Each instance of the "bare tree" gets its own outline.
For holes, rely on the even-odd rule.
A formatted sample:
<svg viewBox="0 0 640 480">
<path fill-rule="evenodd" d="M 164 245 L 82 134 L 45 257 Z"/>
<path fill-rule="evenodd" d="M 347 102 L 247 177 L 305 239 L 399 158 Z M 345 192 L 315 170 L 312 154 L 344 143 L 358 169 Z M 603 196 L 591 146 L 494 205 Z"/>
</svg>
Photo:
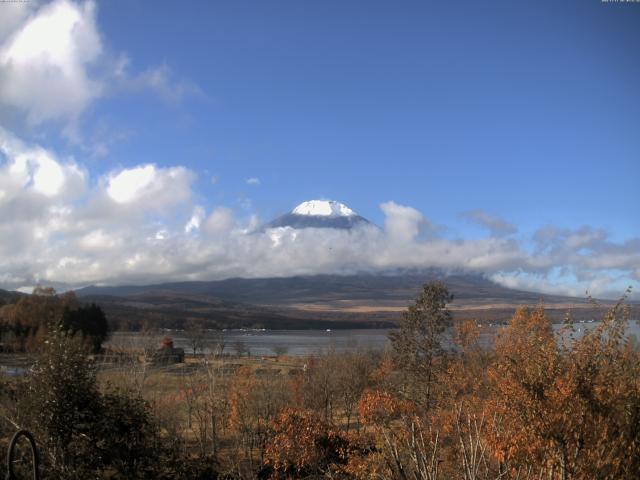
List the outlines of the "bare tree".
<svg viewBox="0 0 640 480">
<path fill-rule="evenodd" d="M 338 356 L 337 361 L 338 364 L 335 370 L 338 396 L 346 419 L 346 429 L 349 430 L 351 426 L 351 421 L 357 406 L 359 400 L 370 382 L 369 378 L 374 366 L 374 361 L 373 357 L 369 352 L 359 351 L 344 353 Z"/>
<path fill-rule="evenodd" d="M 250 350 L 247 345 L 245 341 L 239 339 L 234 342 L 234 349 L 237 355 L 241 357 L 242 356 L 246 354 L 246 355 L 250 355 Z"/>
<path fill-rule="evenodd" d="M 135 385 L 135 389 L 139 395 L 142 395 L 145 383 L 147 379 L 152 362 L 157 353 L 161 337 L 158 331 L 152 330 L 144 330 L 136 337 L 137 343 L 135 350 L 136 354 L 133 358 L 132 379 Z"/>
<path fill-rule="evenodd" d="M 185 335 L 188 341 L 188 344 L 191 348 L 193 355 L 197 356 L 198 352 L 203 350 L 205 342 L 205 330 L 201 322 L 193 320 L 187 323 L 187 327 L 185 330 Z"/>
<path fill-rule="evenodd" d="M 222 356 L 226 345 L 226 340 L 223 331 L 219 330 L 214 331 L 210 332 L 205 336 L 205 344 L 203 348 L 207 350 L 211 354 L 215 357 Z"/>
</svg>

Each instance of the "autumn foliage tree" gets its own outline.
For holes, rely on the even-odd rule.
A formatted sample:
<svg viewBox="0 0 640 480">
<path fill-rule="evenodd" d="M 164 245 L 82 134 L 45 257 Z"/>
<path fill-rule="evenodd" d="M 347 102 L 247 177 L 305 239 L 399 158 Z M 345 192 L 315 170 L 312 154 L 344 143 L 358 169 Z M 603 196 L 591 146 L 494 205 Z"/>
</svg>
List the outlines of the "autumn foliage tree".
<svg viewBox="0 0 640 480">
<path fill-rule="evenodd" d="M 44 294 L 23 295 L 15 302 L 0 307 L 0 331 L 5 347 L 16 351 L 34 351 L 42 346 L 49 327 L 59 322 L 65 309 L 76 309 L 79 305 L 74 293 L 67 293 L 59 296 L 51 289 L 41 289 Z"/>
<path fill-rule="evenodd" d="M 73 335 L 79 334 L 91 348 L 94 353 L 98 353 L 108 334 L 108 326 L 106 317 L 102 309 L 97 304 L 82 306 L 73 292 L 68 292 L 58 296 L 52 288 L 38 287 L 32 295 L 26 295 L 19 297 L 15 303 L 5 305 L 0 308 L 0 332 L 5 348 L 11 349 L 15 351 L 34 351 L 41 348 L 51 327 L 56 326 Z"/>
<path fill-rule="evenodd" d="M 268 378 L 264 379 L 260 378 L 248 367 L 242 367 L 237 370 L 229 390 L 229 416 L 228 421 L 230 430 L 237 435 L 234 448 L 238 455 L 244 458 L 250 469 L 253 469 L 263 461 L 266 444 L 270 434 L 270 423 L 288 403 L 289 395 L 285 384 L 282 380 L 276 381 Z"/>
<path fill-rule="evenodd" d="M 348 478 L 347 467 L 351 455 L 364 453 L 369 451 L 368 447 L 359 445 L 345 433 L 325 423 L 318 414 L 310 411 L 291 408 L 286 408 L 271 422 L 272 435 L 266 447 L 264 466 L 258 478 L 281 479 L 308 478 L 315 475 L 343 478 Z"/>
<path fill-rule="evenodd" d="M 437 480 L 439 473 L 439 434 L 421 414 L 421 409 L 413 401 L 400 398 L 384 391 L 375 390 L 365 392 L 358 405 L 358 410 L 364 426 L 378 439 L 379 449 L 366 458 L 367 471 L 360 467 L 360 474 L 357 478 L 378 478 L 382 480 L 402 479 L 429 480 Z"/>
<path fill-rule="evenodd" d="M 497 414 L 491 440 L 496 456 L 506 471 L 533 469 L 551 479 L 606 479 L 637 478 L 640 470 L 640 355 L 630 345 L 624 334 L 628 320 L 622 303 L 618 303 L 605 316 L 601 324 L 580 338 L 563 346 L 555 336 L 542 307 L 535 310 L 520 309 L 496 341 L 496 363 L 490 370 L 492 397 L 488 406 Z"/>
</svg>

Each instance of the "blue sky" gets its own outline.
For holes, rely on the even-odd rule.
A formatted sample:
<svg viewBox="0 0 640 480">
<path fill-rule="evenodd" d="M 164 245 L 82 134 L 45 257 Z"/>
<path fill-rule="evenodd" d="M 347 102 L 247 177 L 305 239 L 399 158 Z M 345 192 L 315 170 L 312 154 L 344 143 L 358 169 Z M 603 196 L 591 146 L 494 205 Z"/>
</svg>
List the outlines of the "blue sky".
<svg viewBox="0 0 640 480">
<path fill-rule="evenodd" d="M 340 199 L 373 219 L 380 220 L 379 202 L 391 199 L 420 209 L 436 221 L 448 224 L 462 210 L 480 208 L 505 217 L 530 230 L 546 223 L 603 225 L 622 237 L 638 233 L 640 215 L 631 215 L 630 206 L 640 200 L 640 57 L 633 45 L 640 43 L 640 8 L 588 2 L 409 2 L 402 7 L 388 2 L 202 2 L 186 7 L 180 2 L 109 2 L 100 4 L 100 25 L 115 50 L 125 50 L 142 65 L 164 63 L 199 86 L 207 98 L 187 100 L 178 110 L 125 100 L 107 103 L 96 112 L 116 117 L 118 124 L 135 131 L 136 138 L 114 149 L 113 156 L 138 162 L 142 156 L 169 166 L 178 160 L 199 171 L 208 170 L 220 176 L 218 186 L 203 185 L 203 194 L 214 197 L 224 191 L 227 203 L 241 190 L 255 199 L 265 217 L 287 210 L 298 202 L 317 195 Z M 242 182 L 253 175 L 262 179 L 260 191 L 248 190 Z"/>
<path fill-rule="evenodd" d="M 640 215 L 634 210 L 640 199 L 640 18 L 640 4 L 603 3 L 599 1 L 319 2 L 162 2 L 106 0 L 96 4 L 65 1 L 0 5 L 8 13 L 0 24 L 0 123 L 8 139 L 21 145 L 4 151 L 6 168 L 23 149 L 44 148 L 61 165 L 75 165 L 82 173 L 82 193 L 56 203 L 97 221 L 83 229 L 77 217 L 66 218 L 81 231 L 59 230 L 36 219 L 32 226 L 50 234 L 51 261 L 37 266 L 4 250 L 7 286 L 42 280 L 110 282 L 290 273 L 210 267 L 228 260 L 200 258 L 207 268 L 178 266 L 110 275 L 104 270 L 109 261 L 94 252 L 76 257 L 61 251 L 90 235 L 111 237 L 115 260 L 119 234 L 134 224 L 168 232 L 176 252 L 195 239 L 172 236 L 197 212 L 204 226 L 216 211 L 238 232 L 313 198 L 338 199 L 384 228 L 391 212 L 412 217 L 407 211 L 380 207 L 391 203 L 420 212 L 421 235 L 412 240 L 424 242 L 430 238 L 468 246 L 448 267 L 481 270 L 485 257 L 510 252 L 513 262 L 487 262 L 487 273 L 501 280 L 519 278 L 512 286 L 543 289 L 555 288 L 615 290 L 640 279 Z M 144 213 L 135 220 L 100 203 L 113 177 L 149 164 L 149 185 L 159 181 L 149 200 L 133 206 Z M 68 33 L 70 41 L 48 57 L 28 53 L 45 47 L 16 38 L 33 26 L 48 43 Z M 57 271 L 60 255 L 96 269 L 94 277 Z M 150 201 L 168 195 L 173 176 L 181 177 L 175 198 L 164 198 L 158 211 Z M 332 270 L 340 258 L 319 266 L 299 267 L 303 273 Z M 508 235 L 486 227 L 497 220 L 511 225 Z M 101 214 L 111 219 L 97 226 Z M 65 25 L 64 14 L 76 20 Z"/>
</svg>

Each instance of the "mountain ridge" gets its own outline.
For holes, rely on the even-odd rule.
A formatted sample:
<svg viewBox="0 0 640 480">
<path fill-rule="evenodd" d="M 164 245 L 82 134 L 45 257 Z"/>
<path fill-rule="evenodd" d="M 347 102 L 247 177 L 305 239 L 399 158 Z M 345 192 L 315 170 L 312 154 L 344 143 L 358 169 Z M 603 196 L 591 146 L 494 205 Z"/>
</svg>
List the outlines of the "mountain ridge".
<svg viewBox="0 0 640 480">
<path fill-rule="evenodd" d="M 95 301 L 104 306 L 109 315 L 126 322 L 130 318 L 145 318 L 161 324 L 179 328 L 188 319 L 212 323 L 225 328 L 256 327 L 274 329 L 351 328 L 388 328 L 396 324 L 402 313 L 412 302 L 425 282 L 434 280 L 443 281 L 454 295 L 454 300 L 449 306 L 455 319 L 472 318 L 480 322 L 493 323 L 505 323 L 519 306 L 534 306 L 542 303 L 553 322 L 561 322 L 570 310 L 577 320 L 587 320 L 601 317 L 602 308 L 591 305 L 587 299 L 514 290 L 503 287 L 479 275 L 463 274 L 444 274 L 438 271 L 415 273 L 339 275 L 317 275 L 271 278 L 234 278 L 212 281 L 175 282 L 158 284 L 103 287 L 86 287 L 75 292 L 83 302 Z M 603 308 L 611 305 L 611 301 L 602 301 Z"/>
<path fill-rule="evenodd" d="M 145 285 L 89 286 L 76 290 L 78 296 L 96 295 L 127 296 L 152 292 L 169 292 L 214 297 L 230 301 L 267 305 L 296 304 L 302 300 L 313 301 L 330 295 L 340 300 L 351 299 L 365 300 L 370 298 L 383 299 L 413 299 L 406 295 L 412 291 L 416 294 L 425 282 L 435 280 L 449 283 L 455 300 L 467 302 L 472 299 L 491 301 L 496 300 L 509 300 L 527 302 L 538 302 L 541 298 L 554 303 L 565 302 L 586 303 L 588 299 L 511 289 L 502 286 L 479 275 L 461 274 L 443 274 L 438 272 L 391 274 L 380 274 L 368 273 L 352 275 L 303 275 L 288 277 L 243 278 L 239 277 L 209 281 L 169 282 Z"/>
</svg>

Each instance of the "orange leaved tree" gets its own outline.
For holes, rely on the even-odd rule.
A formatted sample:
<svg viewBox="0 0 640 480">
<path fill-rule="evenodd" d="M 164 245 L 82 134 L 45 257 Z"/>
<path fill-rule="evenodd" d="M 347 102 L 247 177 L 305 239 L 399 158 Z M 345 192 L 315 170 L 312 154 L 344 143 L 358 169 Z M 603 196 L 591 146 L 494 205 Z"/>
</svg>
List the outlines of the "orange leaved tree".
<svg viewBox="0 0 640 480">
<path fill-rule="evenodd" d="M 504 472 L 533 470 L 550 479 L 602 479 L 639 478 L 640 467 L 640 357 L 624 335 L 628 319 L 624 305 L 620 302 L 608 312 L 600 325 L 585 334 L 582 338 L 561 346 L 542 307 L 535 310 L 519 309 L 496 341 L 496 363 L 490 368 L 491 392 L 489 406 L 495 413 L 490 441 Z"/>
</svg>

